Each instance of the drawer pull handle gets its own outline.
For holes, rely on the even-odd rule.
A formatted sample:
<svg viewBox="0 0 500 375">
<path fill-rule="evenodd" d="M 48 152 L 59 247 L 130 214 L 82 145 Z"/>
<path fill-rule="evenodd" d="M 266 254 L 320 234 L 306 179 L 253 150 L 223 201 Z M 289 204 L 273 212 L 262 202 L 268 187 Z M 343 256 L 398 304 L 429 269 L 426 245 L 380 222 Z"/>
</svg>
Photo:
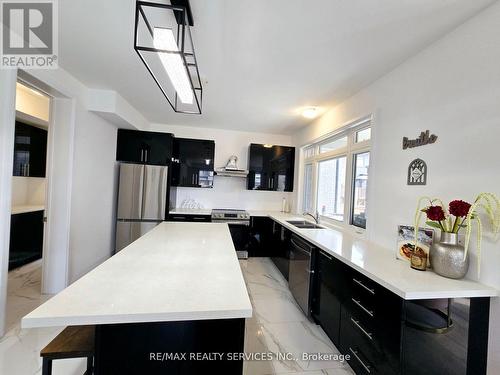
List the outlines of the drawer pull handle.
<svg viewBox="0 0 500 375">
<path fill-rule="evenodd" d="M 373 340 L 372 333 L 367 332 L 359 323 L 360 322 L 356 320 L 351 317 L 350 319 L 353 324 L 367 337 L 371 340 Z"/>
<path fill-rule="evenodd" d="M 355 350 L 350 347 L 349 348 L 349 349 L 352 354 L 356 359 L 363 367 L 367 373 L 371 373 L 370 368 L 370 366 L 365 364 L 358 355 L 358 354 L 357 350 Z"/>
<path fill-rule="evenodd" d="M 354 278 L 353 277 L 353 281 L 362 287 L 373 295 L 375 295 L 375 290 L 371 288 L 370 288 L 365 285 L 360 281 Z"/>
<path fill-rule="evenodd" d="M 368 309 L 362 305 L 360 301 L 355 299 L 356 298 L 351 298 L 352 301 L 365 312 L 372 317 L 374 316 L 373 311 Z"/>
</svg>

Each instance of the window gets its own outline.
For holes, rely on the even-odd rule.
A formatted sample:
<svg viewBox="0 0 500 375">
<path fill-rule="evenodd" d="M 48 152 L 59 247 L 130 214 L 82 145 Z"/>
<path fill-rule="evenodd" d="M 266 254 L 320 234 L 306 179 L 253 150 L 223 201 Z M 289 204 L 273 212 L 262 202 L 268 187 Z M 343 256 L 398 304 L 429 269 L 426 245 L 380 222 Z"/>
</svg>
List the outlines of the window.
<svg viewBox="0 0 500 375">
<path fill-rule="evenodd" d="M 318 182 L 317 205 L 317 210 L 321 215 L 335 220 L 342 221 L 344 217 L 345 191 L 346 163 L 346 156 L 343 157 L 335 158 L 319 162 L 318 171 Z"/>
<path fill-rule="evenodd" d="M 307 146 L 303 149 L 304 177 L 301 196 L 302 200 L 302 209 L 306 212 L 312 212 L 317 211 L 324 221 L 343 226 L 351 226 L 359 228 L 366 228 L 367 222 L 367 191 L 369 174 L 371 131 L 371 117 L 348 125 L 332 136 Z"/>
<path fill-rule="evenodd" d="M 369 140 L 371 139 L 371 128 L 366 128 L 356 132 L 355 142 L 357 143 Z"/>
<path fill-rule="evenodd" d="M 351 224 L 362 228 L 366 228 L 366 212 L 367 190 L 368 173 L 370 154 L 368 151 L 363 153 L 355 154 L 354 159 L 353 203 L 351 209 Z"/>
<path fill-rule="evenodd" d="M 348 142 L 347 137 L 343 137 L 341 138 L 335 139 L 327 142 L 320 145 L 320 153 L 323 153 L 338 150 L 338 149 L 346 147 Z"/>
<path fill-rule="evenodd" d="M 308 212 L 313 213 L 313 175 L 312 177 L 313 169 L 313 164 L 306 164 L 304 170 L 304 179 L 303 200 L 303 204 L 302 206 L 303 212 Z"/>
</svg>

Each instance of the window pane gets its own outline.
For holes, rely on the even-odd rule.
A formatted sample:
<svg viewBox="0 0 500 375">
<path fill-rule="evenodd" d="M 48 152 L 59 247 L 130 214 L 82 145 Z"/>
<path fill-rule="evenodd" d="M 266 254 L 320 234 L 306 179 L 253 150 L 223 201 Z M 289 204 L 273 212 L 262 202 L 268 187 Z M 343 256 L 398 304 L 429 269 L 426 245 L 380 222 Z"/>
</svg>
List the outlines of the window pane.
<svg viewBox="0 0 500 375">
<path fill-rule="evenodd" d="M 347 146 L 347 136 L 331 141 L 329 141 L 320 145 L 320 153 L 323 153 L 333 151 Z"/>
<path fill-rule="evenodd" d="M 369 152 L 358 154 L 356 154 L 354 158 L 354 167 L 353 196 L 353 205 L 351 210 L 352 224 L 359 227 L 366 228 L 366 223 L 367 219 L 366 215 L 367 185 L 370 154 Z"/>
<path fill-rule="evenodd" d="M 312 175 L 313 168 L 312 164 L 307 164 L 306 166 L 305 164 L 304 175 L 304 184 L 303 207 L 303 212 L 313 212 L 312 201 L 312 188 L 313 184 Z"/>
<path fill-rule="evenodd" d="M 309 158 L 314 156 L 314 146 L 310 146 L 304 149 L 304 156 L 305 158 Z"/>
<path fill-rule="evenodd" d="M 371 128 L 367 128 L 356 132 L 356 137 L 355 141 L 356 143 L 366 141 L 371 139 Z"/>
<path fill-rule="evenodd" d="M 345 192 L 346 162 L 346 156 L 320 162 L 318 166 L 318 185 L 317 208 L 320 214 L 333 219 L 342 221 L 344 216 Z"/>
</svg>

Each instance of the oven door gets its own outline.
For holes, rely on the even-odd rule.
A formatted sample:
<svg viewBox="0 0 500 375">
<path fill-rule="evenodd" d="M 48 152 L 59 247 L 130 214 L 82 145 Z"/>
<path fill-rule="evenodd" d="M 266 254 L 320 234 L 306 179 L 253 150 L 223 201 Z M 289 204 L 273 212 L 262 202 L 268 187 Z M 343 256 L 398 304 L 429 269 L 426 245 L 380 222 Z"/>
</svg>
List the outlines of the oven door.
<svg viewBox="0 0 500 375">
<path fill-rule="evenodd" d="M 250 227 L 249 222 L 245 221 L 236 221 L 234 222 L 228 222 L 228 226 L 232 237 L 233 243 L 237 253 L 239 259 L 248 259 L 248 251 L 250 239 Z"/>
</svg>

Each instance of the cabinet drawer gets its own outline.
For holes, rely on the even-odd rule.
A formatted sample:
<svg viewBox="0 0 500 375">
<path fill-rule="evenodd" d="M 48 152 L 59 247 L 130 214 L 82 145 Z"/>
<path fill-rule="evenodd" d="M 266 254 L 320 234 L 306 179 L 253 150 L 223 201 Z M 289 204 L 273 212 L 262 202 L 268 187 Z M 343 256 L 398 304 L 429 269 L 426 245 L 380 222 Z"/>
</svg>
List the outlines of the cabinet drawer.
<svg viewBox="0 0 500 375">
<path fill-rule="evenodd" d="M 170 214 L 169 217 L 169 221 L 190 222 L 210 222 L 211 220 L 211 216 L 209 215 L 192 215 L 188 214 L 184 215 L 176 214 Z"/>
</svg>

